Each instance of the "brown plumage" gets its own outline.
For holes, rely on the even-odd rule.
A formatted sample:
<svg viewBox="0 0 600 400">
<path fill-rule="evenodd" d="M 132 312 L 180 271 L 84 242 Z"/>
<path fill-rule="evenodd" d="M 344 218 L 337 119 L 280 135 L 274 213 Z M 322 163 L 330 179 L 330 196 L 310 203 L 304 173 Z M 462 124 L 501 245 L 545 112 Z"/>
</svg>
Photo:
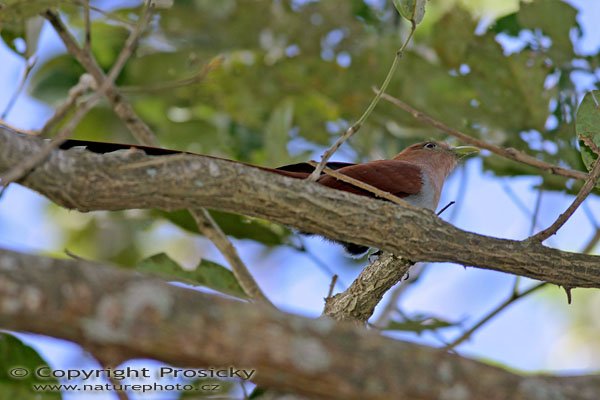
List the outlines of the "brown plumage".
<svg viewBox="0 0 600 400">
<path fill-rule="evenodd" d="M 340 173 L 356 179 L 401 198 L 413 205 L 433 210 L 437 208 L 444 181 L 456 165 L 459 159 L 464 155 L 477 151 L 476 147 L 462 147 L 452 148 L 445 143 L 430 141 L 411 145 L 390 160 L 378 160 L 357 164 L 338 162 L 327 162 L 328 167 Z M 144 146 L 75 140 L 67 140 L 59 147 L 65 149 L 76 147 L 83 147 L 90 151 L 98 153 L 106 153 L 121 149 L 137 148 L 149 155 L 164 155 L 185 153 L 180 151 Z M 294 178 L 303 179 L 308 177 L 315 168 L 308 163 L 299 163 L 276 168 L 257 167 L 265 170 Z M 376 195 L 323 173 L 317 181 L 321 185 L 363 196 L 376 197 Z M 366 251 L 368 247 L 349 243 L 342 243 L 351 254 L 359 254 Z"/>
</svg>

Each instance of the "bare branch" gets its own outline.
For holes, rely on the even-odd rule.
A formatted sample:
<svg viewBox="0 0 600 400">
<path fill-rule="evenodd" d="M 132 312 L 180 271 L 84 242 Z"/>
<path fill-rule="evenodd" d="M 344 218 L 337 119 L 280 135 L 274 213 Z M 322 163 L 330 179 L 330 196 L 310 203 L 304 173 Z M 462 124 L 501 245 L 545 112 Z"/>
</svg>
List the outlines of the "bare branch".
<svg viewBox="0 0 600 400">
<path fill-rule="evenodd" d="M 456 397 L 457 389 L 474 399 L 507 400 L 544 399 L 538 393 L 550 393 L 556 397 L 574 400 L 595 400 L 600 390 L 599 375 L 569 376 L 520 375 L 503 369 L 427 347 L 394 340 L 348 324 L 337 324 L 327 319 L 310 319 L 283 313 L 270 308 L 227 299 L 175 286 L 139 273 L 83 261 L 61 260 L 0 250 L 0 328 L 42 334 L 73 341 L 126 359 L 151 358 L 184 368 L 231 368 L 252 372 L 251 380 L 260 386 L 322 399 L 357 399 L 368 400 L 396 398 L 430 400 Z"/>
<path fill-rule="evenodd" d="M 335 320 L 342 321 L 356 321 L 362 323 L 366 323 L 373 313 L 374 309 L 379 303 L 384 294 L 399 282 L 413 264 L 411 261 L 393 255 L 389 253 L 383 253 L 376 261 L 370 264 L 363 270 L 352 284 L 343 292 L 327 298 L 323 314 Z"/>
<path fill-rule="evenodd" d="M 84 51 L 77 43 L 75 39 L 64 24 L 57 13 L 49 10 L 44 13 L 44 17 L 48 20 L 64 43 L 69 53 L 74 56 L 77 60 L 95 80 L 97 85 L 106 96 L 113 108 L 116 114 L 124 121 L 128 128 L 140 143 L 148 145 L 157 145 L 157 141 L 154 134 L 150 129 L 136 114 L 131 106 L 123 97 L 115 86 L 112 83 L 104 85 L 107 78 L 89 51 Z M 144 20 L 140 18 L 140 23 Z M 132 35 L 136 33 L 135 29 Z"/>
<path fill-rule="evenodd" d="M 538 168 L 556 175 L 582 180 L 587 179 L 588 175 L 584 172 L 563 168 L 537 159 L 513 148 L 503 148 L 473 137 L 448 126 L 428 115 L 416 109 L 402 101 L 385 93 L 382 98 L 401 109 L 408 112 L 416 119 L 459 139 L 464 142 L 492 152 L 505 158 Z"/>
<path fill-rule="evenodd" d="M 522 292 L 516 292 L 511 289 L 511 292 L 508 298 L 491 311 L 460 336 L 446 346 L 445 345 L 444 350 L 451 350 L 470 338 L 472 334 L 516 301 L 548 285 L 545 281 L 537 284 Z"/>
<path fill-rule="evenodd" d="M 67 99 L 57 107 L 53 114 L 46 122 L 38 134 L 43 137 L 44 137 L 50 133 L 54 127 L 64 119 L 69 112 L 75 105 L 78 99 L 89 90 L 95 88 L 95 83 L 89 74 L 83 74 L 76 85 L 71 88 L 68 93 Z"/>
<path fill-rule="evenodd" d="M 394 195 L 388 192 L 384 191 L 365 182 L 343 174 L 334 170 L 330 168 L 325 167 L 321 170 L 324 174 L 329 175 L 343 182 L 347 183 L 371 193 L 382 199 L 387 200 L 399 205 L 410 208 L 411 207 L 415 207 L 401 198 Z M 309 161 L 307 163 L 315 167 L 317 166 L 317 162 Z"/>
<path fill-rule="evenodd" d="M 11 169 L 0 175 L 0 185 L 5 188 L 11 183 L 20 179 L 45 160 L 50 154 L 54 150 L 69 137 L 82 119 L 93 107 L 100 98 L 100 94 L 96 94 L 87 101 L 78 109 L 69 122 L 52 140 L 44 145 L 39 151 L 15 164 Z"/>
<path fill-rule="evenodd" d="M 219 67 L 224 60 L 224 56 L 220 55 L 210 60 L 207 64 L 202 67 L 202 69 L 190 77 L 175 81 L 169 82 L 157 82 L 150 85 L 140 86 L 122 86 L 120 88 L 123 93 L 149 93 L 175 89 L 180 87 L 184 87 L 202 82 L 210 72 Z"/>
<path fill-rule="evenodd" d="M 596 186 L 600 177 L 600 150 L 597 154 L 598 156 L 590 173 L 584 184 L 581 188 L 571 205 L 561 214 L 559 216 L 553 224 L 544 230 L 539 232 L 529 239 L 532 240 L 542 242 L 557 232 L 573 214 Z M 588 139 L 585 136 L 582 140 Z"/>
<path fill-rule="evenodd" d="M 341 137 L 339 137 L 336 141 L 322 156 L 320 161 L 315 169 L 307 179 L 309 180 L 316 181 L 320 176 L 328 161 L 344 142 L 348 140 L 352 135 L 359 131 L 366 120 L 372 112 L 384 93 L 397 69 L 399 62 L 403 55 L 403 53 L 413 36 L 416 29 L 416 24 L 412 21 L 410 33 L 400 48 L 396 53 L 393 62 L 379 91 L 377 91 L 375 96 L 365 111 L 361 116 L 358 121 L 348 128 Z"/>
<path fill-rule="evenodd" d="M 247 268 L 239 256 L 235 248 L 221 229 L 206 210 L 204 208 L 196 210 L 189 210 L 195 221 L 201 233 L 213 242 L 227 260 L 231 267 L 233 273 L 245 293 L 249 298 L 267 305 L 273 306 L 260 288 Z"/>
<path fill-rule="evenodd" d="M 25 65 L 17 86 L 16 90 L 12 94 L 4 110 L 0 116 L 0 119 L 6 119 L 7 115 L 9 114 L 21 93 L 30 74 L 37 61 L 37 56 L 32 56 L 25 61 Z"/>
<path fill-rule="evenodd" d="M 302 180 L 286 177 L 241 163 L 207 156 L 184 154 L 169 156 L 148 156 L 141 150 L 131 149 L 102 155 L 77 148 L 53 151 L 47 160 L 19 183 L 41 193 L 59 205 L 83 211 L 157 208 L 167 210 L 209 208 L 263 218 L 334 239 L 378 248 L 414 261 L 451 262 L 506 272 L 571 287 L 600 287 L 600 257 L 556 250 L 533 241 L 519 241 L 493 238 L 461 230 L 438 218 L 429 210 L 407 208 L 388 202 L 342 192 Z M 5 171 L 19 161 L 36 153 L 45 144 L 40 138 L 15 134 L 7 128 L 0 126 L 0 171 Z"/>
</svg>

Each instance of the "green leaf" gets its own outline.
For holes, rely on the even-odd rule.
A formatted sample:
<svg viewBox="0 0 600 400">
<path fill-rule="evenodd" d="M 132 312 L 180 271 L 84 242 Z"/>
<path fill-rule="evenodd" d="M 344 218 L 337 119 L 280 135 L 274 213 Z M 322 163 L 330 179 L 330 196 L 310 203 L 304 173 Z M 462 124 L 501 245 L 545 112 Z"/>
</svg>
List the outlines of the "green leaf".
<svg viewBox="0 0 600 400">
<path fill-rule="evenodd" d="M 241 298 L 247 298 L 247 297 L 232 272 L 219 264 L 206 260 L 201 261 L 194 270 L 186 270 L 164 253 L 160 253 L 141 261 L 136 267 L 138 271 L 156 274 L 168 279 L 172 279 L 188 283 L 194 285 L 200 285 L 230 295 Z"/>
<path fill-rule="evenodd" d="M 128 30 L 125 27 L 112 24 L 108 24 L 100 21 L 93 21 L 91 28 L 91 34 L 93 39 L 91 43 L 92 52 L 101 67 L 105 69 L 110 68 L 115 61 L 117 56 L 121 50 L 129 34 Z"/>
<path fill-rule="evenodd" d="M 72 56 L 65 54 L 51 59 L 37 69 L 31 78 L 31 82 L 28 88 L 29 93 L 41 100 L 51 104 L 61 101 L 65 98 L 68 90 L 78 82 L 79 78 L 85 71 Z"/>
<path fill-rule="evenodd" d="M 412 22 L 416 25 L 422 21 L 424 17 L 426 0 L 393 0 L 393 4 L 401 15 L 408 20 Z"/>
<path fill-rule="evenodd" d="M 26 345 L 16 337 L 6 333 L 0 333 L 0 397 L 7 399 L 61 399 L 60 392 L 41 391 L 37 392 L 32 389 L 32 385 L 40 383 L 47 384 L 56 384 L 59 382 L 54 378 L 43 378 L 43 380 L 35 376 L 35 369 L 42 367 L 47 367 L 47 364 L 34 349 Z M 16 377 L 15 375 L 26 371 L 28 375 L 21 377 Z"/>
<path fill-rule="evenodd" d="M 586 142 L 592 142 L 595 146 L 600 147 L 600 90 L 595 90 L 587 93 L 580 104 L 576 114 L 576 132 L 580 141 L 581 155 L 583 161 L 587 169 L 591 170 L 593 162 L 599 157 Z"/>
<path fill-rule="evenodd" d="M 211 210 L 210 214 L 226 235 L 239 239 L 250 239 L 261 243 L 268 246 L 275 246 L 284 244 L 286 239 L 291 233 L 289 229 L 280 225 L 263 220 L 224 212 Z M 188 231 L 199 234 L 199 232 L 194 220 L 187 210 L 181 210 L 173 212 L 156 211 L 157 213 L 176 225 Z"/>
<path fill-rule="evenodd" d="M 518 21 L 517 13 L 512 13 L 500 18 L 492 25 L 490 29 L 495 33 L 504 33 L 514 37 L 518 36 L 522 28 Z"/>
<path fill-rule="evenodd" d="M 49 8 L 55 7 L 63 1 L 43 0 L 6 0 L 0 2 L 0 36 L 7 46 L 16 53 L 27 58 L 34 54 L 37 49 L 37 44 L 44 20 L 39 14 Z M 26 46 L 23 52 L 17 50 L 15 39 L 23 39 Z"/>
<path fill-rule="evenodd" d="M 573 48 L 570 36 L 571 28 L 576 27 L 580 32 L 580 29 L 576 19 L 577 15 L 577 10 L 573 7 L 565 2 L 556 0 L 538 0 L 527 3 L 521 3 L 521 8 L 517 15 L 519 24 L 524 28 L 529 29 L 539 29 L 552 40 L 552 45 L 549 52 L 553 58 L 560 62 L 570 60 L 573 56 Z"/>
<path fill-rule="evenodd" d="M 414 332 L 420 335 L 422 333 L 426 331 L 434 331 L 443 328 L 451 327 L 459 325 L 459 322 L 452 322 L 431 316 L 419 314 L 411 318 L 406 318 L 402 321 L 391 320 L 383 330 L 406 331 Z"/>
</svg>

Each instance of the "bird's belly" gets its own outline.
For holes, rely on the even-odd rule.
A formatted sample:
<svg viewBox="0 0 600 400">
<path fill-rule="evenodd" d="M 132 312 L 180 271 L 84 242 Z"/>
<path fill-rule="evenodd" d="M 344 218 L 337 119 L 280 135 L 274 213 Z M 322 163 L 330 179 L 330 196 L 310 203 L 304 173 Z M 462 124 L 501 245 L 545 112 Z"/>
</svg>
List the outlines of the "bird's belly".
<svg viewBox="0 0 600 400">
<path fill-rule="evenodd" d="M 410 204 L 414 206 L 429 209 L 433 211 L 437 208 L 438 198 L 436 198 L 435 191 L 427 175 L 423 174 L 423 185 L 420 192 L 417 194 L 407 196 L 402 199 L 406 201 Z"/>
</svg>

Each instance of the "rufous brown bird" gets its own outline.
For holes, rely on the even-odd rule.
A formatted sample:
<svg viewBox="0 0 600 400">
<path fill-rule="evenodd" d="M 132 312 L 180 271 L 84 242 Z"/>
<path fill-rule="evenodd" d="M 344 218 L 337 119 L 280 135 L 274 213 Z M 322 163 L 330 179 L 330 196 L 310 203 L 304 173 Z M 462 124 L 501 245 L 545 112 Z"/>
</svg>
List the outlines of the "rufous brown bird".
<svg viewBox="0 0 600 400">
<path fill-rule="evenodd" d="M 368 184 L 402 199 L 415 206 L 429 209 L 433 211 L 437 208 L 444 182 L 461 158 L 472 153 L 478 152 L 477 148 L 470 146 L 451 147 L 446 143 L 431 141 L 411 145 L 398 154 L 392 160 L 377 160 L 359 164 L 331 162 L 326 165 L 337 172 Z M 316 182 L 328 187 L 364 196 L 378 197 L 372 193 L 328 175 L 323 174 Z M 307 178 L 315 168 L 306 162 L 277 168 L 274 172 L 297 178 Z M 358 255 L 367 251 L 368 247 L 354 244 L 340 242 L 351 255 Z"/>
<path fill-rule="evenodd" d="M 337 172 L 368 184 L 402 199 L 415 206 L 429 209 L 433 211 L 437 208 L 444 182 L 462 157 L 472 153 L 479 152 L 477 148 L 469 146 L 451 147 L 445 143 L 433 141 L 412 144 L 390 160 L 378 160 L 357 164 L 338 162 L 328 162 L 326 166 L 337 171 Z M 145 146 L 74 140 L 67 140 L 59 148 L 83 147 L 97 153 L 106 153 L 121 149 L 137 148 L 149 155 L 164 155 L 182 153 L 178 151 Z M 314 171 L 314 166 L 308 163 L 299 163 L 275 168 L 258 167 L 262 169 L 290 177 L 302 179 L 306 178 Z M 372 193 L 323 173 L 317 181 L 320 184 L 331 188 L 369 197 L 378 197 Z M 369 247 L 348 243 L 341 243 L 351 255 L 363 254 Z"/>
</svg>

